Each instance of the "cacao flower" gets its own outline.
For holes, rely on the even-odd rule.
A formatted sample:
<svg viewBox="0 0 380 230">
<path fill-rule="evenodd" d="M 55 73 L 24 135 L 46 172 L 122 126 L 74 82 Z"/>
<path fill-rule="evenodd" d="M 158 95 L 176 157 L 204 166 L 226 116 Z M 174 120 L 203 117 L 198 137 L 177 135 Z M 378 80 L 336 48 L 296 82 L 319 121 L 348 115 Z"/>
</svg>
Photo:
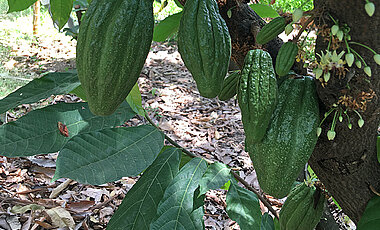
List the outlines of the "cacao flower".
<svg viewBox="0 0 380 230">
<path fill-rule="evenodd" d="M 328 140 L 333 140 L 335 138 L 336 134 L 336 132 L 332 130 L 329 130 L 327 133 Z"/>
<path fill-rule="evenodd" d="M 371 77 L 371 68 L 369 66 L 365 66 L 364 68 L 364 72 L 370 77 Z"/>
<path fill-rule="evenodd" d="M 352 124 L 350 122 L 348 125 L 349 130 L 350 129 L 352 129 Z"/>
<path fill-rule="evenodd" d="M 358 125 L 360 128 L 364 125 L 364 121 L 361 117 L 358 121 Z"/>
<path fill-rule="evenodd" d="M 337 36 L 340 42 L 341 41 L 343 40 L 343 35 L 344 35 L 342 30 L 338 30 L 337 35 Z"/>
<path fill-rule="evenodd" d="M 375 54 L 373 58 L 374 58 L 375 62 L 379 65 L 380 65 L 380 54 Z"/>
<path fill-rule="evenodd" d="M 348 53 L 345 55 L 345 59 L 349 67 L 351 67 L 354 61 L 354 55 L 352 53 Z"/>
<path fill-rule="evenodd" d="M 317 68 L 316 70 L 315 68 L 315 73 L 316 79 L 318 79 L 322 76 L 323 72 L 323 70 L 319 68 Z"/>
<path fill-rule="evenodd" d="M 370 2 L 367 2 L 365 5 L 365 10 L 366 12 L 370 17 L 373 16 L 373 15 L 375 11 L 375 7 L 374 3 Z"/>
<path fill-rule="evenodd" d="M 302 16 L 303 14 L 303 10 L 298 8 L 296 9 L 295 10 L 292 15 L 293 22 L 297 22 Z"/>
<path fill-rule="evenodd" d="M 338 25 L 334 25 L 331 27 L 331 31 L 332 35 L 336 35 L 339 30 L 339 26 Z"/>
<path fill-rule="evenodd" d="M 328 81 L 330 78 L 330 72 L 326 72 L 324 75 L 324 81 L 327 82 L 328 82 Z"/>
<path fill-rule="evenodd" d="M 322 131 L 322 129 L 323 128 L 319 127 L 317 129 L 317 136 L 319 137 Z"/>
<path fill-rule="evenodd" d="M 340 115 L 339 117 L 339 121 L 342 122 L 343 120 L 343 116 Z"/>
<path fill-rule="evenodd" d="M 355 63 L 358 68 L 361 68 L 362 66 L 361 61 L 357 60 Z"/>
</svg>

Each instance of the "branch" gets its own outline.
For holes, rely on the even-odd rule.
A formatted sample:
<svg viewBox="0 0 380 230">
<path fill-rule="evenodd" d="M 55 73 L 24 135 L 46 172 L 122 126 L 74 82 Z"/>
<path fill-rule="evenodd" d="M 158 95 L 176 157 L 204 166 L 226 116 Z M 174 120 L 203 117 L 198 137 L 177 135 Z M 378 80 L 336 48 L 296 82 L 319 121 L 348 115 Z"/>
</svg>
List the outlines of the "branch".
<svg viewBox="0 0 380 230">
<path fill-rule="evenodd" d="M 260 200 L 276 218 L 279 219 L 279 217 L 277 213 L 273 208 L 269 202 L 255 189 L 251 186 L 242 178 L 236 173 L 231 170 L 231 173 L 237 181 L 241 182 L 246 188 L 256 194 L 257 196 Z M 187 155 L 193 158 L 198 157 L 202 158 L 204 160 L 208 163 L 211 164 L 215 162 L 213 161 L 200 156 L 198 156 L 191 152 L 187 150 L 172 139 L 164 133 L 165 139 L 170 143 L 176 147 L 180 149 Z M 150 118 L 148 113 L 144 110 L 145 114 L 145 117 L 150 124 L 158 129 L 162 132 L 163 132 Z"/>
</svg>

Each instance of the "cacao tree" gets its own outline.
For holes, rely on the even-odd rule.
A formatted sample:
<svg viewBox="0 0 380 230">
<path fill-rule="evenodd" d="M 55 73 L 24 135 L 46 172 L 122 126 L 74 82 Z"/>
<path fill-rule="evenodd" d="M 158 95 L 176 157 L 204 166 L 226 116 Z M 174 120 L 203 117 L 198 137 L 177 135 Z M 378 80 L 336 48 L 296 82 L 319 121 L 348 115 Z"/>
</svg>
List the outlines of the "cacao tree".
<svg viewBox="0 0 380 230">
<path fill-rule="evenodd" d="M 108 225 L 108 229 L 203 229 L 203 195 L 210 189 L 227 188 L 227 212 L 232 220 L 236 220 L 242 229 L 275 229 L 273 219 L 266 214 L 260 215 L 259 198 L 279 221 L 281 229 L 313 229 L 320 219 L 326 196 L 333 196 L 348 216 L 362 229 L 375 229 L 380 220 L 379 212 L 374 207 L 379 203 L 380 179 L 378 130 L 380 119 L 379 43 L 380 13 L 375 8 L 379 2 L 360 1 L 314 0 L 314 10 L 304 12 L 298 8 L 294 12 L 278 14 L 271 9 L 260 16 L 275 15 L 268 24 L 260 17 L 246 0 L 175 0 L 184 10 L 167 18 L 153 28 L 152 0 L 94 0 L 86 2 L 81 0 L 81 9 L 88 8 L 80 26 L 77 51 L 77 72 L 51 73 L 31 82 L 0 101 L 0 114 L 21 104 L 32 103 L 51 95 L 73 93 L 88 102 L 52 105 L 29 113 L 18 120 L 0 126 L 0 154 L 9 157 L 28 156 L 45 153 L 59 152 L 54 179 L 65 177 L 95 185 L 117 180 L 124 176 L 142 176 L 128 193 Z M 163 40 L 178 30 L 179 50 L 186 66 L 194 78 L 202 96 L 227 100 L 237 95 L 246 137 L 245 150 L 250 154 L 263 192 L 279 198 L 288 197 L 279 217 L 265 198 L 225 165 L 198 157 L 180 146 L 157 128 L 154 124 L 134 127 L 119 127 L 137 113 L 151 121 L 138 100 L 139 96 L 137 80 L 152 40 Z M 317 27 L 316 60 L 312 61 L 313 76 L 304 76 L 307 72 L 302 63 L 294 60 L 302 56 L 300 35 L 312 26 Z M 61 29 L 68 19 L 73 7 L 73 0 L 67 0 L 51 6 L 53 19 Z M 308 161 L 324 187 L 310 179 L 294 187 L 293 183 Z M 293 39 L 285 43 L 277 37 L 282 31 L 288 32 L 303 16 L 300 31 Z M 8 0 L 9 11 L 21 11 L 32 5 L 36 0 Z M 241 70 L 226 77 L 229 60 Z M 175 147 L 164 146 L 165 139 Z M 242 182 L 246 189 L 238 186 L 237 181 Z M 185 162 L 186 155 L 194 159 Z M 132 162 L 127 166 L 121 162 Z"/>
</svg>

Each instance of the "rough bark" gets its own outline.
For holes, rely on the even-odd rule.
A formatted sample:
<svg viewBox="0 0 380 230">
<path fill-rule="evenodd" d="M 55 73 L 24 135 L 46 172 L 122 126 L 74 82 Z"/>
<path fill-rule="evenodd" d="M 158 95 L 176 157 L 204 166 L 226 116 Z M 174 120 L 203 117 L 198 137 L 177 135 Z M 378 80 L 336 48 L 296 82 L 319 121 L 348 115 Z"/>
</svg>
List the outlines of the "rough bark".
<svg viewBox="0 0 380 230">
<path fill-rule="evenodd" d="M 337 134 L 334 141 L 328 141 L 326 135 L 327 131 L 330 127 L 332 119 L 328 119 L 322 127 L 324 131 L 319 140 L 309 163 L 320 179 L 348 216 L 355 222 L 359 220 L 369 199 L 374 195 L 370 189 L 370 185 L 380 192 L 380 167 L 376 157 L 376 141 L 377 131 L 380 121 L 380 78 L 379 66 L 374 62 L 372 53 L 361 47 L 353 45 L 354 49 L 361 54 L 372 70 L 372 77 L 367 77 L 362 69 L 352 68 L 345 78 L 339 79 L 336 75 L 326 87 L 317 87 L 325 111 L 342 96 L 346 94 L 358 99 L 358 95 L 362 92 L 368 92 L 372 89 L 377 95 L 368 103 L 365 111 L 359 111 L 365 121 L 364 127 L 359 128 L 357 124 L 358 116 L 353 112 L 349 113 L 353 127 L 352 131 L 347 128 L 347 118 L 343 123 L 338 122 L 335 130 Z M 330 23 L 327 12 L 342 23 L 346 23 L 351 29 L 350 33 L 352 40 L 367 45 L 376 51 L 380 53 L 380 45 L 379 41 L 380 35 L 380 11 L 376 10 L 375 15 L 369 18 L 364 9 L 365 1 L 348 0 L 343 3 L 337 0 L 315 0 L 315 9 L 324 9 L 325 17 L 321 17 L 320 22 Z M 326 43 L 318 37 L 316 49 L 318 53 L 326 48 Z"/>
</svg>

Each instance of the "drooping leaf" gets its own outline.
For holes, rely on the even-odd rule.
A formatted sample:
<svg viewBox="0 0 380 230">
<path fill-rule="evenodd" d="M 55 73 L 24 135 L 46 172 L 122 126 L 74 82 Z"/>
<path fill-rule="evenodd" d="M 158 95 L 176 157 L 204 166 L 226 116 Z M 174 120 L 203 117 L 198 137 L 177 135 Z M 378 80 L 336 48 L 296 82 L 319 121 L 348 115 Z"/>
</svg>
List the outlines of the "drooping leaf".
<svg viewBox="0 0 380 230">
<path fill-rule="evenodd" d="M 194 192 L 199 185 L 199 182 L 203 174 L 207 168 L 206 162 L 202 159 L 198 158 L 194 158 L 187 164 L 183 167 L 170 183 L 166 190 L 163 198 L 158 207 L 157 214 L 157 218 L 151 225 L 151 229 L 169 229 L 173 230 L 182 229 L 202 229 L 200 222 L 203 222 L 199 215 L 203 214 L 200 208 L 194 210 L 194 204 L 193 200 Z"/>
<path fill-rule="evenodd" d="M 62 29 L 67 22 L 70 16 L 73 6 L 73 0 L 54 0 L 50 2 L 51 9 L 53 21 L 56 22 L 60 30 L 61 29 Z"/>
<path fill-rule="evenodd" d="M 80 85 L 68 93 L 73 94 L 85 101 L 87 101 L 87 98 L 84 90 L 82 86 Z"/>
<path fill-rule="evenodd" d="M 177 31 L 179 27 L 181 16 L 182 18 L 182 11 L 175 14 L 169 16 L 163 20 L 157 25 L 155 26 L 153 36 L 153 40 L 157 42 L 161 42 L 165 41 L 168 37 Z"/>
<path fill-rule="evenodd" d="M 149 166 L 154 161 L 164 144 L 164 138 L 161 132 L 153 126 L 143 125 L 142 126 L 132 127 L 109 128 L 91 132 L 80 134 L 70 139 L 60 152 L 57 161 L 57 168 L 53 180 L 64 177 L 70 178 L 83 183 L 87 183 L 96 185 L 114 181 L 127 176 L 136 176 Z"/>
<path fill-rule="evenodd" d="M 108 224 L 107 229 L 114 230 L 120 229 L 121 230 L 127 229 L 132 230 L 134 229 L 139 230 L 149 229 L 150 224 L 156 215 L 158 203 L 162 198 L 167 187 L 179 170 L 179 166 L 181 151 L 178 149 L 171 147 L 162 152 L 152 164 L 146 170 L 138 181 L 127 194 Z"/>
<path fill-rule="evenodd" d="M 380 197 L 378 196 L 374 196 L 368 203 L 364 212 L 360 220 L 357 225 L 357 230 L 361 230 L 378 229 L 380 225 Z"/>
<path fill-rule="evenodd" d="M 133 111 L 141 116 L 145 116 L 145 114 L 144 110 L 142 106 L 142 102 L 141 95 L 138 84 L 137 82 L 130 92 L 127 97 L 126 100 L 131 107 Z"/>
<path fill-rule="evenodd" d="M 50 73 L 40 78 L 35 79 L 17 90 L 1 100 L 0 101 L 0 114 L 5 112 L 21 104 L 26 104 L 33 103 L 46 98 L 52 95 L 63 94 L 68 93 L 80 85 L 80 83 L 76 72 L 67 72 L 65 73 Z"/>
<path fill-rule="evenodd" d="M 251 4 L 249 5 L 260 17 L 265 18 L 275 18 L 279 16 L 279 15 L 271 6 L 263 4 Z"/>
<path fill-rule="evenodd" d="M 35 110 L 22 117 L 16 121 L 5 124 L 0 127 L 0 155 L 11 157 L 22 156 L 28 156 L 45 153 L 50 153 L 59 151 L 68 141 L 71 138 L 77 134 L 99 130 L 120 125 L 134 116 L 135 114 L 125 101 L 113 115 L 105 117 L 96 116 L 91 113 L 88 107 L 87 103 L 62 103 Z M 68 137 L 64 136 L 59 129 L 58 122 L 67 127 Z"/>
<path fill-rule="evenodd" d="M 228 214 L 231 219 L 236 221 L 239 225 L 242 230 L 260 230 L 261 222 L 261 212 L 258 199 L 254 193 L 239 186 L 233 180 L 227 193 L 226 200 L 227 206 L 226 210 Z"/>
<path fill-rule="evenodd" d="M 261 226 L 260 230 L 275 230 L 274 222 L 272 217 L 267 213 L 267 212 L 263 214 L 261 220 Z"/>
<path fill-rule="evenodd" d="M 28 8 L 38 0 L 8 0 L 8 7 L 9 5 L 8 13 L 20 11 L 24 10 Z"/>
<path fill-rule="evenodd" d="M 205 194 L 208 190 L 221 188 L 225 183 L 231 179 L 230 173 L 230 169 L 224 164 L 217 162 L 215 162 L 209 166 L 202 178 L 200 182 L 200 194 Z"/>
</svg>

